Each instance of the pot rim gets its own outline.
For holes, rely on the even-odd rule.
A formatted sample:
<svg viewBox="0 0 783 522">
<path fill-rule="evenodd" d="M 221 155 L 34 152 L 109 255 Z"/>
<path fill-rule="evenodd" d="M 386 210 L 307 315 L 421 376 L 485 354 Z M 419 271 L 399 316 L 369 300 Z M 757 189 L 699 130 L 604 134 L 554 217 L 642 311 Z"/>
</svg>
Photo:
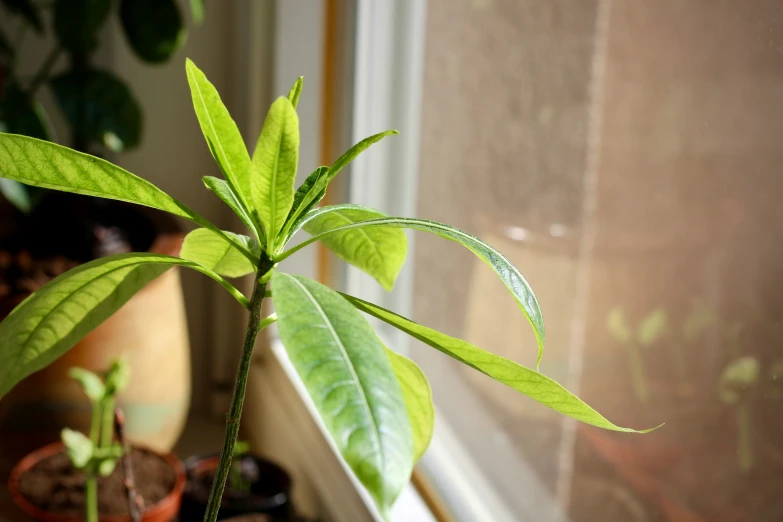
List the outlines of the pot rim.
<svg viewBox="0 0 783 522">
<path fill-rule="evenodd" d="M 281 491 L 273 495 L 258 497 L 258 501 L 249 500 L 245 503 L 247 507 L 251 507 L 254 509 L 273 509 L 281 506 L 290 501 L 292 484 L 292 480 L 290 475 L 287 470 L 277 463 L 250 452 L 247 455 L 266 467 L 273 470 L 281 480 L 282 484 Z M 220 453 L 209 453 L 190 457 L 184 461 L 185 472 L 188 480 L 194 479 L 199 476 L 209 471 L 216 469 L 219 461 Z M 189 498 L 193 498 L 192 492 L 186 490 L 185 493 Z"/>
<path fill-rule="evenodd" d="M 8 488 L 17 507 L 26 514 L 38 520 L 53 522 L 80 522 L 81 518 L 47 511 L 33 504 L 24 497 L 19 490 L 19 481 L 22 475 L 43 459 L 65 450 L 63 442 L 54 442 L 38 449 L 23 457 L 13 468 L 8 481 Z M 178 511 L 178 507 L 185 488 L 186 478 L 184 464 L 171 452 L 163 454 L 142 446 L 133 444 L 132 448 L 141 449 L 156 454 L 168 463 L 173 469 L 176 477 L 174 486 L 167 496 L 150 508 L 145 510 L 142 516 L 142 520 L 162 515 L 171 510 Z M 130 522 L 130 515 L 101 515 L 98 519 L 102 522 Z"/>
</svg>

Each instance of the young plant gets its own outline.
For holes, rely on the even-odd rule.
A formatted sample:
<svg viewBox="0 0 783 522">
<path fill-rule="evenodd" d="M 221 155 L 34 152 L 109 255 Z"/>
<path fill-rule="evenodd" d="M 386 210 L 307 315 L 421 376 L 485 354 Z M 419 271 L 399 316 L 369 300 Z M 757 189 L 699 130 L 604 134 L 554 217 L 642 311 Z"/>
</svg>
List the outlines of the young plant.
<svg viewBox="0 0 783 522">
<path fill-rule="evenodd" d="M 74 468 L 82 470 L 86 476 L 85 517 L 86 522 L 98 522 L 97 477 L 110 475 L 114 470 L 118 461 L 123 455 L 124 449 L 122 444 L 114 442 L 115 396 L 127 386 L 129 378 L 128 364 L 121 360 L 115 360 L 103 378 L 87 370 L 80 368 L 72 368 L 68 374 L 79 383 L 92 404 L 92 413 L 89 437 L 77 431 L 66 428 L 61 432 L 61 438 Z"/>
<path fill-rule="evenodd" d="M 753 437 L 753 425 L 751 413 L 751 399 L 757 393 L 761 378 L 760 364 L 756 358 L 751 356 L 743 356 L 732 360 L 724 369 L 719 380 L 719 396 L 724 403 L 731 405 L 735 408 L 737 419 L 737 458 L 740 471 L 745 474 L 752 469 L 754 464 Z"/>
<path fill-rule="evenodd" d="M 649 397 L 646 375 L 644 366 L 642 349 L 652 345 L 665 335 L 669 328 L 667 314 L 663 309 L 658 308 L 651 311 L 639 324 L 635 332 L 628 323 L 622 308 L 613 308 L 607 318 L 607 328 L 614 339 L 624 345 L 628 353 L 629 368 L 636 397 L 640 402 L 646 402 Z"/>
<path fill-rule="evenodd" d="M 232 490 L 239 492 L 248 493 L 251 488 L 251 483 L 248 479 L 248 470 L 243 457 L 248 454 L 250 450 L 250 444 L 246 441 L 237 441 L 233 453 L 229 477 L 229 482 Z M 252 467 L 255 468 L 254 462 Z M 255 469 L 256 473 L 259 470 Z"/>
<path fill-rule="evenodd" d="M 23 183 L 150 206 L 190 220 L 202 227 L 187 235 L 179 258 L 151 253 L 122 254 L 95 260 L 60 276 L 28 298 L 0 326 L 0 397 L 26 376 L 47 365 L 113 313 L 145 285 L 173 266 L 185 266 L 217 280 L 248 312 L 249 319 L 226 425 L 226 435 L 205 519 L 216 520 L 238 434 L 252 351 L 259 331 L 277 321 L 284 346 L 338 450 L 386 517 L 431 438 L 434 414 L 429 386 L 420 369 L 411 361 L 386 348 L 361 312 L 374 316 L 451 357 L 566 415 L 601 428 L 634 433 L 632 429 L 617 427 L 556 382 L 538 372 L 417 323 L 368 302 L 335 291 L 309 278 L 283 273 L 279 265 L 300 250 L 318 240 L 344 260 L 366 272 L 387 289 L 391 289 L 405 259 L 407 246 L 404 228 L 428 232 L 463 245 L 489 265 L 501 279 L 531 325 L 537 339 L 539 361 L 544 347 L 544 324 L 538 302 L 524 277 L 501 253 L 479 239 L 445 224 L 417 219 L 387 216 L 376 210 L 352 204 L 318 207 L 332 179 L 363 150 L 396 131 L 382 132 L 359 142 L 331 165 L 317 168 L 297 190 L 294 186 L 298 162 L 299 124 L 296 108 L 303 84 L 300 77 L 289 93 L 273 102 L 252 156 L 214 87 L 190 60 L 185 67 L 199 124 L 224 178 L 206 177 L 203 184 L 235 212 L 253 236 L 223 231 L 152 184 L 104 160 L 35 139 L 8 134 L 0 136 L 0 175 Z M 224 278 L 252 274 L 254 286 L 249 299 Z M 262 301 L 268 297 L 274 300 L 276 314 L 261 318 Z M 313 237 L 288 249 L 290 238 L 301 229 Z"/>
</svg>

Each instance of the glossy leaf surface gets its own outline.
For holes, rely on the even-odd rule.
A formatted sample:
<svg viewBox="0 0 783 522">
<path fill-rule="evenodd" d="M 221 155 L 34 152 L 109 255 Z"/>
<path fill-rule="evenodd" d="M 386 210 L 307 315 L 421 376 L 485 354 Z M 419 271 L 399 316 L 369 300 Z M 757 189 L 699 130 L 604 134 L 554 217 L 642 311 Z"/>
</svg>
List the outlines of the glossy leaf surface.
<svg viewBox="0 0 783 522">
<path fill-rule="evenodd" d="M 638 432 L 631 429 L 619 427 L 609 421 L 592 408 L 555 381 L 535 371 L 510 360 L 486 351 L 463 340 L 455 338 L 416 323 L 374 304 L 343 294 L 346 299 L 358 309 L 375 317 L 395 327 L 430 346 L 490 377 L 559 412 L 582 422 L 606 429 L 625 432 Z"/>
<path fill-rule="evenodd" d="M 192 61 L 188 59 L 186 63 L 186 71 L 196 114 L 204 136 L 213 155 L 235 193 L 238 200 L 248 209 L 251 200 L 250 179 L 250 158 L 241 135 L 237 126 L 224 105 L 216 89 Z"/>
<path fill-rule="evenodd" d="M 231 208 L 231 209 L 251 231 L 256 228 L 247 212 L 228 183 L 222 179 L 209 176 L 205 176 L 203 179 L 205 186 L 227 205 Z"/>
<path fill-rule="evenodd" d="M 180 257 L 196 262 L 222 276 L 229 277 L 240 277 L 254 272 L 254 265 L 239 251 L 222 237 L 207 229 L 201 228 L 191 232 L 186 236 L 180 253 Z M 260 253 L 257 243 L 251 237 L 225 232 L 224 233 L 231 236 L 238 242 L 244 244 L 248 251 Z"/>
<path fill-rule="evenodd" d="M 157 254 L 123 254 L 99 259 L 80 266 L 56 278 L 35 292 L 12 311 L 0 324 L 0 398 L 22 379 L 48 365 L 66 352 L 78 341 L 114 313 L 144 286 L 174 265 L 187 266 L 208 275 L 228 288 L 233 288 L 219 276 L 190 261 Z M 234 289 L 233 293 L 238 299 L 241 295 Z"/>
<path fill-rule="evenodd" d="M 280 336 L 293 363 L 341 454 L 376 501 L 382 513 L 387 514 L 392 504 L 409 479 L 413 464 L 413 445 L 411 428 L 403 394 L 381 343 L 367 321 L 339 294 L 317 282 L 301 277 L 275 272 L 271 280 L 278 320 Z"/>
<path fill-rule="evenodd" d="M 305 217 L 309 211 L 316 207 L 326 194 L 326 189 L 322 190 L 315 198 L 309 198 L 309 194 L 312 188 L 319 179 L 327 173 L 329 167 L 321 166 L 311 173 L 295 192 L 293 204 L 286 219 L 283 241 L 287 242 L 294 233 L 300 229 Z"/>
<path fill-rule="evenodd" d="M 392 289 L 406 258 L 407 252 L 407 240 L 404 230 L 397 228 L 371 227 L 373 228 L 348 228 L 334 234 L 325 234 L 320 241 L 340 258 L 362 270 L 374 278 L 388 291 Z M 303 227 L 309 234 L 316 236 L 352 224 L 385 217 L 381 212 L 363 206 L 346 204 L 319 208 L 313 211 L 305 217 Z"/>
<path fill-rule="evenodd" d="M 402 390 L 408 413 L 409 420 L 412 428 L 415 462 L 420 459 L 430 444 L 434 431 L 435 413 L 430 384 L 422 370 L 410 359 L 387 348 L 386 353 Z"/>
<path fill-rule="evenodd" d="M 169 59 L 185 40 L 185 34 L 184 22 L 177 4 L 172 0 L 121 0 L 119 12 L 121 24 L 130 46 L 138 57 L 149 63 L 160 63 Z"/>
<path fill-rule="evenodd" d="M 299 143 L 299 119 L 293 106 L 287 98 L 281 96 L 272 105 L 266 119 L 253 156 L 252 163 L 251 190 L 254 204 L 253 209 L 257 212 L 266 234 L 268 251 L 273 250 L 274 243 L 292 207 L 294 199 L 294 186 L 297 168 Z"/>
<path fill-rule="evenodd" d="M 543 318 L 538 301 L 528 283 L 516 267 L 501 253 L 491 246 L 479 239 L 465 232 L 445 224 L 432 221 L 410 218 L 388 217 L 346 225 L 324 232 L 298 245 L 278 256 L 276 260 L 281 261 L 297 251 L 318 240 L 323 241 L 329 236 L 343 233 L 351 229 L 381 227 L 404 228 L 433 233 L 452 241 L 462 244 L 493 269 L 513 296 L 531 325 L 536 336 L 538 347 L 538 359 L 539 363 L 543 352 L 545 334 Z"/>
</svg>

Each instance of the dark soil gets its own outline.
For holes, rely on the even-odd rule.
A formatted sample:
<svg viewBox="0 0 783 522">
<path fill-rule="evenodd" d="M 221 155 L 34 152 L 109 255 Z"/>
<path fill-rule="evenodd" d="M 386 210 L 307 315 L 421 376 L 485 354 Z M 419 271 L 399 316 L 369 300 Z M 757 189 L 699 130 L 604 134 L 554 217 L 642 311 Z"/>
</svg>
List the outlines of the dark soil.
<svg viewBox="0 0 783 522">
<path fill-rule="evenodd" d="M 85 496 L 85 477 L 83 473 L 73 468 L 66 454 L 62 452 L 42 460 L 20 476 L 19 487 L 20 493 L 29 501 L 45 511 L 69 515 L 79 515 L 84 512 Z M 144 500 L 144 505 L 150 507 L 164 499 L 172 490 L 176 481 L 176 474 L 169 464 L 159 456 L 149 451 L 134 449 L 131 458 L 137 492 Z M 127 494 L 123 481 L 122 465 L 118 465 L 113 474 L 108 477 L 98 477 L 98 495 L 99 513 L 104 514 L 128 514 Z"/>
</svg>

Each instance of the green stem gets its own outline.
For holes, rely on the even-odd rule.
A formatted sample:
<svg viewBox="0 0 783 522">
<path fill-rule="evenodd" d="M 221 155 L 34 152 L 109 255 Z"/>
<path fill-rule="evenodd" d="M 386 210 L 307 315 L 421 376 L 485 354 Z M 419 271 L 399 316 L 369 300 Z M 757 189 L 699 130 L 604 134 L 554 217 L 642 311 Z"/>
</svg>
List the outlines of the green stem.
<svg viewBox="0 0 783 522">
<path fill-rule="evenodd" d="M 266 288 L 266 283 L 262 283 L 257 279 L 255 283 L 249 306 L 249 321 L 240 360 L 234 389 L 230 407 L 226 422 L 226 429 L 223 447 L 216 472 L 205 516 L 203 522 L 216 522 L 227 478 L 230 470 L 232 457 L 237 439 L 246 389 L 251 358 L 257 335 L 261 328 L 260 314 Z M 260 274 L 265 275 L 271 269 L 271 265 Z M 267 318 L 264 322 L 268 324 L 272 323 Z"/>
<path fill-rule="evenodd" d="M 99 442 L 101 423 L 101 402 L 96 402 L 92 404 L 92 410 L 89 437 L 94 446 L 97 447 Z"/>
<path fill-rule="evenodd" d="M 102 424 L 100 442 L 100 448 L 109 448 L 113 440 L 114 430 L 114 399 L 110 397 L 107 397 L 102 404 Z"/>
<path fill-rule="evenodd" d="M 749 406 L 745 403 L 741 403 L 737 407 L 738 441 L 738 461 L 741 472 L 746 473 L 752 469 L 754 462 L 752 439 L 752 423 Z"/>
<path fill-rule="evenodd" d="M 97 491 L 97 479 L 94 470 L 88 470 L 87 471 L 85 504 L 86 522 L 98 522 L 99 520 L 98 514 Z"/>
<path fill-rule="evenodd" d="M 638 346 L 634 343 L 628 343 L 628 351 L 630 371 L 633 383 L 635 394 L 637 398 L 640 402 L 646 402 L 648 398 L 648 392 L 646 382 L 644 367 L 641 354 Z"/>
</svg>

